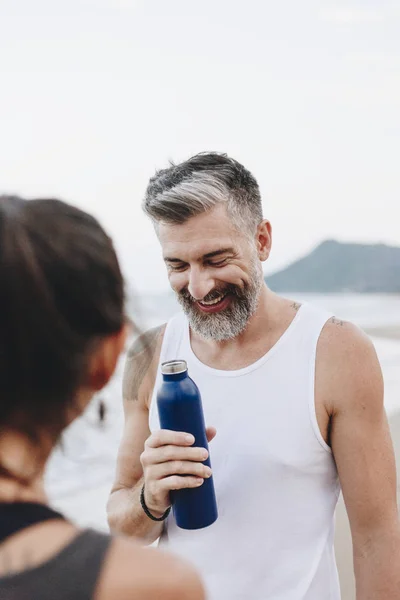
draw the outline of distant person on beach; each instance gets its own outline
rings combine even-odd
[[[340,592],[334,553],[334,512],[341,487],[344,495],[352,531],[358,600],[398,600],[400,596],[400,538],[397,512],[395,461],[384,409],[382,375],[372,343],[359,329],[312,305],[295,302],[274,294],[264,283],[262,265],[271,251],[271,225],[263,216],[259,187],[253,175],[236,161],[223,154],[204,153],[155,173],[148,186],[143,208],[153,222],[172,287],[184,310],[165,325],[149,331],[133,344],[127,359],[124,381],[125,427],[119,453],[115,483],[107,506],[111,529],[151,542],[161,536],[161,544],[193,561],[204,577],[210,600],[339,600]],[[172,512],[163,523],[147,517],[138,498],[144,485],[144,502],[154,519],[165,517],[170,504],[169,490],[194,487],[210,475],[199,449],[190,446],[182,432],[160,430],[155,395],[160,383],[160,362],[175,358],[185,359],[202,395],[207,424],[216,428],[217,434],[210,447],[220,518],[206,530],[187,531],[177,528]],[[210,426],[209,439],[216,434]]]
[[[93,217],[61,201],[42,199],[27,201],[16,197],[0,196],[0,570],[0,600],[131,600],[135,598],[146,600],[204,600],[201,582],[190,566],[156,549],[145,549],[125,539],[119,539],[87,529],[81,531],[60,514],[49,507],[43,484],[43,475],[47,459],[66,426],[82,413],[95,393],[105,386],[113,373],[126,336],[123,282],[118,262],[111,241]]]
[[[99,420],[101,424],[104,423],[106,416],[107,410],[105,402],[102,398],[101,400],[100,398],[98,406],[98,410]]]

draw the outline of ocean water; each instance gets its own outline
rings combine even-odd
[[[46,475],[46,488],[53,504],[81,526],[91,526],[106,530],[106,502],[114,477],[116,456],[123,429],[121,386],[125,356],[120,359],[114,377],[107,387],[94,398],[84,415],[70,426],[64,435],[62,447],[57,448],[50,459]],[[389,327],[400,327],[400,296],[366,295],[314,295],[290,294],[294,300],[312,302],[332,311],[337,317],[351,321],[364,328]],[[375,336],[373,339],[382,368],[385,384],[385,406],[389,414],[400,410],[400,341]],[[132,299],[128,304],[128,310],[141,331],[163,323],[179,309],[172,293],[160,296],[152,295]],[[107,410],[105,422],[100,425],[97,414],[99,398],[104,400]]]
[[[299,302],[308,302],[322,307],[330,311],[339,318],[350,321],[361,327],[381,327],[400,326],[400,295],[366,294],[314,294],[293,293],[289,295],[281,294]],[[128,303],[128,312],[137,322],[140,329],[145,329],[164,322],[179,310],[179,306],[172,292],[161,295],[149,295],[130,299]]]

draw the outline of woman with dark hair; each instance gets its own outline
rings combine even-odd
[[[204,598],[201,583],[191,568],[178,560],[155,549],[149,549],[90,530],[80,530],[48,506],[43,483],[45,464],[65,427],[83,412],[93,395],[109,382],[126,338],[123,280],[112,242],[94,218],[78,209],[57,200],[43,199],[27,201],[17,197],[3,196],[0,202],[0,600],[88,600],[179,599],[200,600]]]

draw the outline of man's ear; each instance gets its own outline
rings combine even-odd
[[[259,225],[257,229],[256,236],[257,250],[260,261],[266,261],[268,258],[270,253],[272,242],[272,228],[270,222],[267,220],[263,220]]]

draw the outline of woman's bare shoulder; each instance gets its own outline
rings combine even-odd
[[[110,545],[98,584],[95,600],[137,600],[191,600],[205,600],[204,590],[200,578],[192,567],[180,559],[170,554],[154,548],[143,547],[127,538],[115,538]]]

